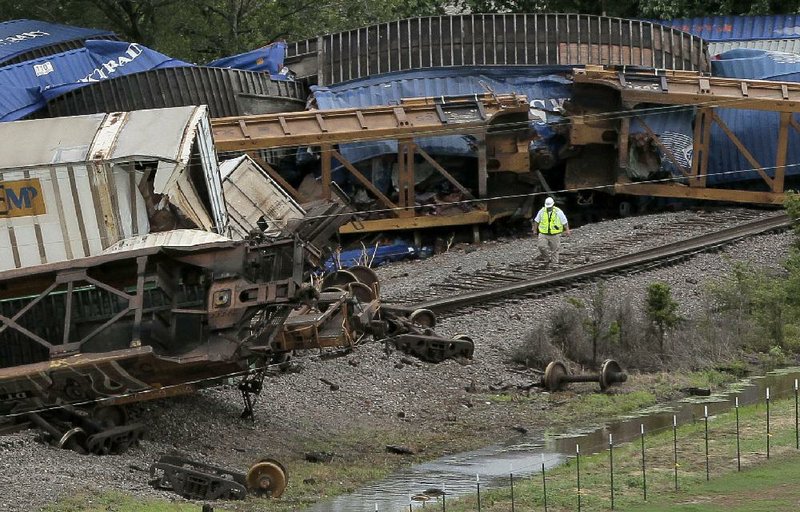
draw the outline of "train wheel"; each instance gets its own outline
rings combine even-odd
[[[286,487],[288,479],[284,467],[277,461],[273,459],[263,459],[251,467],[246,476],[246,481],[247,487],[250,492],[259,496],[277,498],[281,496]]]
[[[408,319],[416,325],[427,328],[433,329],[436,325],[436,317],[434,313],[430,310],[426,309],[416,309],[409,315]]]
[[[375,290],[379,297],[380,291],[380,284],[379,279],[375,271],[368,267],[359,265],[348,268],[347,271],[349,272],[357,277],[358,281],[366,285],[371,289]]]
[[[349,283],[360,282],[356,275],[346,270],[337,270],[324,278],[321,284],[321,288],[323,291],[329,288],[336,287],[345,288]]]

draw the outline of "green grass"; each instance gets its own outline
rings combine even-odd
[[[201,507],[195,503],[175,503],[162,500],[143,500],[134,498],[127,494],[116,492],[106,492],[90,493],[86,492],[63,499],[54,504],[44,508],[42,512],[181,512],[197,512]],[[215,512],[226,512],[233,509],[215,507]]]
[[[497,440],[495,428],[473,424],[466,416],[444,429],[380,430],[356,427],[348,431],[307,441],[303,447],[304,451],[334,452],[341,455],[328,464],[313,464],[303,461],[301,452],[282,461],[289,471],[289,484],[281,500],[262,500],[250,499],[240,502],[226,502],[214,509],[236,512],[260,511],[283,512],[299,510],[313,503],[356,490],[366,484],[386,477],[406,464],[433,459],[443,452],[454,453],[479,448]],[[576,394],[569,392],[548,395],[551,402],[546,422],[534,421],[537,429],[544,423],[549,431],[560,431],[567,427],[605,420],[654,405],[658,401],[673,397],[677,388],[690,384],[700,387],[711,387],[722,379],[717,371],[692,373],[656,374],[643,381],[630,392]],[[142,501],[121,492],[96,491],[89,488],[84,493],[57,502],[44,510],[52,512],[91,511],[99,510],[152,512],[198,510],[198,504],[185,502],[176,495],[174,499]],[[543,400],[542,394],[509,393],[476,395],[476,400],[491,401],[499,406],[515,408],[525,415],[529,414],[531,405]],[[385,446],[392,444],[411,446],[418,450],[418,455],[409,457],[386,455]]]
[[[674,488],[674,459],[672,430],[645,436],[647,476],[647,503],[643,499],[641,446],[638,441],[614,447],[614,489],[616,509],[641,511],[662,510],[724,510],[728,512],[738,510],[800,510],[800,494],[795,491],[800,473],[800,452],[795,447],[794,400],[784,400],[771,403],[770,460],[766,458],[765,406],[759,405],[740,408],[740,444],[743,473],[737,473],[735,416],[732,412],[709,419],[709,463],[711,482],[706,482],[704,427],[703,420],[678,428],[678,493]],[[610,510],[609,452],[581,457],[581,509],[585,512]],[[573,456],[565,465],[547,471],[547,495],[548,511],[577,511],[577,467]],[[515,485],[515,510],[543,510],[542,477],[538,474],[531,478],[519,479]],[[482,512],[507,512],[511,510],[510,489],[482,490]],[[476,497],[470,496],[457,500],[448,500],[447,507],[450,512],[474,512],[477,508]]]
[[[800,478],[800,455],[792,454],[775,461],[737,473],[731,473],[707,483],[694,483],[682,490],[679,496],[664,497],[658,502],[645,504],[625,509],[633,512],[760,512],[793,511],[800,509],[800,498],[797,491],[797,483]]]

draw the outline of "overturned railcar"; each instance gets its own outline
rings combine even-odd
[[[269,361],[274,355],[273,338],[285,318],[308,297],[300,292],[307,263],[317,266],[330,248],[325,244],[347,218],[342,207],[330,202],[296,211],[295,215],[269,208],[284,196],[226,203],[205,107],[180,108],[9,123],[0,126],[5,160],[0,183],[0,362],[0,416],[47,424],[50,431],[60,431],[53,422],[66,421],[100,437],[79,443],[85,450],[103,452],[126,447],[134,433],[116,424],[111,434],[101,428],[103,422],[122,423],[120,415],[101,411],[130,402],[189,392],[218,378],[246,371],[255,361]],[[263,181],[264,190],[275,190],[268,176],[238,165],[239,177]],[[40,414],[54,407],[69,418],[44,418]],[[229,230],[228,213],[236,216],[240,231]],[[89,414],[75,407],[92,405]]]
[[[332,200],[298,204],[248,155],[218,166],[205,107],[179,108],[10,123],[0,126],[8,159],[1,170],[0,253],[4,267],[0,269],[0,431],[29,423],[43,428],[57,446],[98,454],[123,451],[142,436],[143,425],[127,423],[124,404],[186,393],[238,375],[247,414],[252,414],[251,395],[260,391],[265,369],[297,349],[352,346],[365,336],[380,337],[433,363],[447,357],[472,357],[472,340],[446,340],[437,336],[410,311],[387,312],[380,307],[377,277],[368,267],[334,273],[315,287],[304,284],[312,268],[320,268],[332,249],[331,241],[340,226],[350,220],[349,207]],[[8,141],[19,141],[15,152]]]
[[[701,38],[675,28],[647,21],[578,14],[536,13],[514,14],[477,14],[410,18],[378,24],[292,43],[288,46],[286,64],[299,76],[321,85],[329,85],[386,73],[416,69],[465,66],[510,66],[602,64],[615,64],[672,69],[705,71],[709,68],[705,45]]]
[[[97,82],[68,92],[49,101],[47,107],[37,115],[52,117],[79,115],[101,112],[125,111],[193,105],[207,105],[211,118],[295,111],[304,109],[307,92],[304,83],[285,80],[272,80],[268,73],[199,66],[186,66],[151,70]]]

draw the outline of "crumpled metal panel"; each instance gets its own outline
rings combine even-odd
[[[62,25],[35,20],[20,19],[0,23],[0,63],[5,64],[15,60],[19,57],[50,47],[63,48],[64,44],[75,43],[75,47],[82,46],[82,42],[88,39],[104,39],[114,37],[114,33],[106,30],[91,29]]]
[[[88,153],[107,115],[102,113],[83,116],[0,123],[0,154],[4,155],[0,163],[0,169],[13,169],[55,164],[87,162]],[[189,122],[200,107],[178,107],[169,109],[148,110],[125,113],[124,119],[118,127],[114,140],[108,142],[104,160],[121,160],[133,157],[147,157],[153,160],[160,159],[177,162],[190,141],[186,141],[186,132],[190,129]],[[157,134],[152,131],[155,125],[159,126]]]
[[[713,66],[713,57],[731,50],[745,48],[800,54],[800,38],[796,39],[760,40],[741,40],[713,42],[709,43],[708,48],[709,55],[712,56],[712,68]]]
[[[88,152],[93,140],[105,117],[105,113],[88,116],[53,119],[48,122],[36,121],[19,121],[11,123],[0,123],[0,153],[3,157],[0,161],[0,169],[26,168],[52,164],[65,164],[86,161]]]
[[[559,109],[565,100],[571,97],[571,81],[565,77],[573,68],[565,66],[546,66],[510,67],[470,67],[417,70],[394,73],[347,82],[328,87],[312,87],[313,97],[320,109],[348,108],[397,104],[404,98],[453,96],[460,95],[481,94],[491,91],[498,94],[516,93],[527,96],[531,106],[531,119],[545,122],[560,119]],[[462,136],[424,137],[415,140],[428,152],[437,155],[476,156],[476,150],[470,137]],[[384,154],[397,153],[396,141],[375,141],[340,145],[342,155],[353,163]]]
[[[164,232],[145,234],[121,240],[104,250],[101,254],[105,254],[136,250],[155,247],[172,248],[179,248],[192,247],[231,241],[230,239],[218,234],[200,230],[181,229]]]
[[[230,223],[231,235],[236,239],[244,239],[254,230],[263,231],[266,236],[279,236],[290,231],[289,222],[303,220],[305,212],[288,193],[276,183],[247,154],[237,158],[224,161],[220,164],[220,173],[222,177],[226,204]]]
[[[177,162],[185,151],[187,130],[194,130],[194,126],[190,123],[198,107],[177,107],[169,109],[140,110],[127,113],[124,124],[117,137],[111,153],[107,156],[109,160],[116,160],[134,155],[139,155]],[[158,125],[158,132],[153,131],[154,125]]]
[[[205,106],[28,121],[0,124],[0,154],[9,155],[0,164],[0,271],[96,255],[122,238],[193,225],[207,231],[222,232],[227,224],[222,186]],[[145,180],[153,170],[155,174],[152,186]]]
[[[800,77],[800,55],[785,52],[746,48],[741,48],[728,51],[717,56],[712,62],[712,72],[714,76],[734,78],[785,81],[797,82]]]

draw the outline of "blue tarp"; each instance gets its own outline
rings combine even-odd
[[[273,80],[286,80],[290,79],[283,64],[287,44],[284,42],[277,42],[248,52],[219,59],[207,64],[208,67],[231,68],[257,72],[268,72]]]
[[[10,121],[20,119],[44,106],[48,100],[89,83],[156,68],[188,66],[185,62],[173,59],[139,44],[115,41],[87,41],[83,48],[0,68],[0,86],[3,92],[0,96],[0,121]]]
[[[651,20],[657,23],[690,33],[700,37],[709,42],[736,40],[794,39],[800,38],[800,15],[792,14],[784,15],[754,16],[721,16],[667,20]]]
[[[532,116],[540,122],[553,122],[561,119],[559,110],[564,101],[571,96],[571,81],[564,77],[572,68],[564,66],[535,66],[525,67],[515,66],[511,67],[453,67],[406,71],[379,75],[325,87],[312,87],[312,94],[320,109],[347,108],[397,104],[404,98],[453,96],[486,93],[488,88],[498,94],[516,93],[526,95],[530,101]],[[475,148],[468,137],[450,136],[419,138],[415,140],[427,152],[440,155],[476,156]],[[344,157],[354,163],[378,156],[397,152],[396,141],[378,141],[342,145],[340,149]]]
[[[0,64],[8,61],[22,54],[36,49],[67,42],[97,38],[114,35],[114,33],[104,30],[90,29],[61,25],[34,20],[20,19],[0,23]]]
[[[420,255],[420,250],[411,245],[406,244],[400,241],[397,241],[391,245],[382,245],[359,249],[344,251],[338,254],[337,261],[332,257],[327,260],[324,265],[324,271],[331,272],[343,268],[348,268],[357,265],[363,265],[365,260],[374,267],[390,262],[416,258]]]

